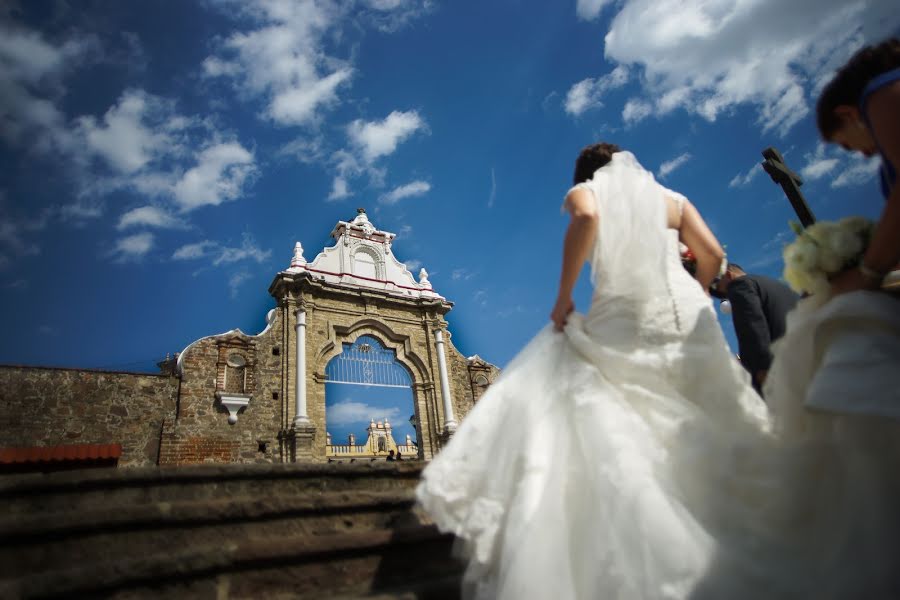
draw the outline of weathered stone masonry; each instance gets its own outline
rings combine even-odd
[[[159,458],[160,438],[165,418],[174,414],[180,380],[175,376],[55,368],[0,366],[0,446],[9,447],[120,443],[123,447],[119,466],[155,465]]]

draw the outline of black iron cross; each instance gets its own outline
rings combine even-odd
[[[799,188],[802,184],[802,179],[786,165],[782,156],[774,147],[770,147],[761,152],[765,160],[761,163],[764,169],[775,183],[781,186],[789,200],[801,223],[805,228],[815,223],[815,218]]]

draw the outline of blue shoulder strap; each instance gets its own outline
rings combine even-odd
[[[879,89],[896,81],[900,80],[900,67],[886,72],[872,79],[865,87],[860,97],[859,106],[859,111],[867,127],[871,130],[871,126],[866,108],[867,103],[870,95]],[[893,165],[885,157],[883,151],[879,145],[878,149],[882,157],[882,163],[880,171],[880,182],[883,195],[887,198],[896,180],[896,171]]]
[[[859,107],[861,112],[865,117],[865,107],[869,96],[875,91],[895,81],[900,80],[900,67],[881,74],[871,80],[864,89],[860,97]]]

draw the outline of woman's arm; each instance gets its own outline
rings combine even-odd
[[[882,274],[889,273],[900,261],[900,183],[895,182],[886,203],[862,262],[866,269]],[[900,113],[897,108],[900,104],[900,83],[895,83],[872,94],[868,102],[868,113],[872,134],[882,151],[885,159],[894,167],[895,171],[900,171]],[[832,280],[832,293],[837,294],[863,289],[878,289],[881,281],[865,276],[860,269],[850,269]]]
[[[575,309],[572,299],[572,293],[582,268],[596,240],[599,216],[593,194],[589,189],[579,188],[570,192],[566,199],[566,206],[572,217],[564,239],[562,269],[557,300],[550,316],[557,331],[561,331],[565,325],[569,314]]]
[[[695,277],[702,287],[705,293],[709,294],[709,286],[720,270],[724,256],[724,251],[698,211],[689,201],[685,200],[679,233],[680,240],[689,247],[696,257],[697,267]]]

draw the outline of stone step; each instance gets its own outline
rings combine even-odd
[[[159,547],[139,555],[131,555],[101,562],[92,562],[89,557],[71,556],[67,565],[37,574],[26,573],[0,581],[0,598],[61,598],[95,596],[118,598],[315,598],[348,597],[387,593],[399,597],[411,593],[418,598],[444,598],[455,590],[453,582],[459,579],[463,566],[451,556],[453,538],[427,525],[325,535],[286,536],[273,539],[246,539],[211,545]]]
[[[414,507],[413,490],[389,490],[380,492],[319,492],[299,496],[259,498],[240,498],[210,501],[182,501],[120,506],[109,505],[80,511],[64,511],[40,515],[22,514],[0,517],[0,578],[23,572],[38,573],[66,563],[73,556],[85,557],[94,562],[102,562],[143,549],[170,546],[182,547],[192,544],[224,544],[236,539],[273,539],[286,536],[323,535],[419,525],[428,522]]]
[[[237,497],[299,496],[313,492],[336,492],[354,490],[380,491],[414,489],[424,464],[416,461],[400,463],[371,462],[363,463],[224,465],[200,465],[171,468],[150,467],[146,468],[74,471],[42,474],[15,475],[0,477],[0,499],[6,515],[70,511],[84,511],[104,506],[125,506],[180,501],[213,501]]]
[[[426,581],[404,585],[392,591],[384,591],[348,593],[340,593],[336,596],[332,596],[327,600],[458,600],[461,596],[461,577],[459,573],[449,577],[430,579]]]

